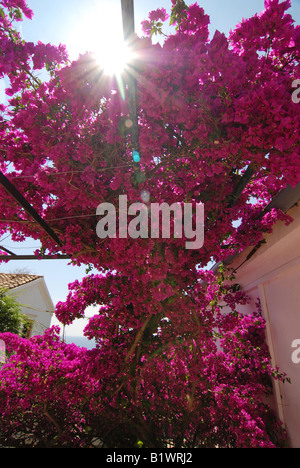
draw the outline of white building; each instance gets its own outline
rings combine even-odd
[[[31,320],[32,326],[30,336],[41,335],[44,333],[45,329],[49,327],[51,322],[51,319],[55,309],[43,276],[32,275],[28,274],[8,274],[0,273],[0,287],[8,291],[10,295],[14,297],[19,304],[22,312],[24,314]]]
[[[251,247],[240,254],[228,258],[224,263],[235,270],[235,280],[247,294],[252,301],[245,306],[239,307],[240,311],[246,314],[255,311],[255,302],[259,299],[266,324],[266,337],[271,357],[271,362],[274,367],[279,367],[280,372],[284,372],[291,379],[291,383],[282,383],[274,379],[274,403],[279,417],[287,429],[290,448],[300,448],[300,305],[300,184],[294,188],[288,187],[277,195],[267,208],[267,210],[275,207],[280,209],[292,217],[294,221],[288,227],[282,222],[278,222],[275,226],[272,233],[264,235],[264,241],[256,246]],[[217,270],[218,264],[213,269]]]

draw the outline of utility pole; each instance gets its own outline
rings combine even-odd
[[[140,163],[139,133],[138,128],[138,115],[137,110],[138,106],[137,101],[137,87],[136,70],[133,65],[126,74],[126,77],[128,89],[128,103],[130,116],[129,117],[132,123],[131,130],[131,141],[132,149],[133,165],[136,175],[138,181],[141,180]],[[134,0],[121,0],[124,41],[130,49],[135,47],[135,32],[134,9]]]

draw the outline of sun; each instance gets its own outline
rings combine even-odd
[[[91,53],[95,58],[100,69],[107,75],[120,75],[134,59],[134,54],[129,45],[124,42],[121,12],[120,6],[117,7],[116,3],[109,1],[101,0],[97,9],[88,9],[85,16],[78,21],[71,33],[70,42],[71,55],[75,57],[86,52]]]
[[[99,47],[94,47],[93,54],[99,66],[99,68],[103,70],[104,74],[112,76],[113,75],[118,76],[122,74],[134,59],[134,55],[132,51],[129,47],[124,41],[119,38],[108,38],[108,35],[105,40],[99,41]]]

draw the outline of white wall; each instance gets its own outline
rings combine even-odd
[[[293,223],[287,227],[281,222],[277,224],[272,234],[265,235],[266,243],[241,267],[242,262],[247,256],[251,249],[248,250],[235,260],[231,267],[239,267],[236,273],[236,280],[252,299],[252,303],[240,310],[246,313],[251,313],[257,298],[261,301],[263,313],[267,323],[267,339],[272,359],[272,364],[279,367],[280,371],[286,373],[291,380],[291,384],[274,382],[274,392],[279,416],[285,424],[288,431],[291,448],[300,448],[300,363],[293,362],[292,355],[295,350],[292,346],[293,341],[300,338],[300,207],[296,206],[287,213],[295,219]]]
[[[48,292],[45,282],[42,277],[31,282],[13,289],[9,291],[10,295],[14,296],[17,301],[21,306],[21,311],[34,321],[31,336],[43,334],[46,328],[50,327],[51,320],[54,310],[54,306]]]

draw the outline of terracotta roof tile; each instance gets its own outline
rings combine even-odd
[[[0,273],[0,288],[7,289],[13,289],[17,287],[28,283],[40,278],[43,276],[24,274],[8,274]]]

